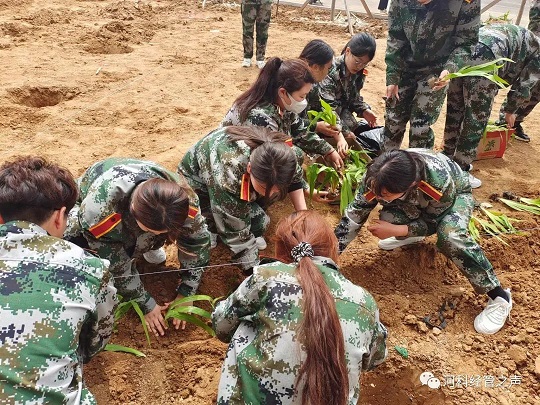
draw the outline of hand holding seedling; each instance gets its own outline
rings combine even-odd
[[[156,305],[155,308],[144,316],[148,327],[153,334],[158,337],[159,335],[164,336],[167,326],[161,312],[167,310],[169,304],[165,304],[164,306]]]
[[[186,322],[185,320],[181,320],[177,318],[173,318],[173,325],[176,330],[180,329],[184,330],[186,326]],[[193,301],[189,301],[187,302],[183,302],[179,305],[188,306],[193,306]],[[179,294],[178,294],[176,298],[172,302],[179,299],[183,299],[184,297],[183,295]],[[170,302],[165,304],[167,305],[168,306],[172,303]]]
[[[343,161],[341,157],[338,152],[335,150],[330,153],[324,157],[325,160],[330,162],[333,166],[334,167],[339,170],[343,165]]]
[[[380,220],[373,220],[367,228],[372,234],[380,239],[385,239],[393,236],[396,237],[402,237],[408,235],[408,225],[396,225],[386,221]]]
[[[428,80],[428,82],[431,88],[436,91],[440,90],[447,86],[449,82],[449,80],[445,79],[449,72],[448,70],[443,70],[440,74],[438,79],[432,78]]]
[[[336,148],[341,158],[343,159],[347,156],[347,152],[349,148],[349,146],[344,136],[340,133],[338,136]]]
[[[316,127],[316,132],[324,135],[328,137],[336,138],[339,134],[340,132],[340,128],[336,126],[331,125],[324,121],[318,121]]]

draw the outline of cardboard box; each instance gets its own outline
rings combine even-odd
[[[502,158],[507,148],[509,141],[513,134],[515,130],[513,129],[506,130],[502,130],[490,131],[486,132],[485,136],[481,139],[479,144],[477,148],[477,156],[475,160],[487,159],[494,158]]]

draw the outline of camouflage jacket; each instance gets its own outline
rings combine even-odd
[[[250,221],[251,204],[264,197],[260,195],[253,189],[247,171],[247,167],[251,151],[244,141],[229,141],[225,128],[220,128],[208,134],[187,151],[178,168],[179,172],[183,174],[195,192],[207,195],[210,200],[212,215],[219,235],[224,244],[228,246],[240,261],[245,262],[244,268],[250,268],[258,263],[258,250],[256,245],[255,238],[250,229]],[[297,170],[289,190],[289,192],[302,188],[302,177],[303,173],[301,167],[297,166]]]
[[[430,150],[422,149],[408,149],[409,151],[420,153],[425,161],[425,171],[420,182],[417,187],[410,190],[404,196],[389,203],[381,202],[382,206],[390,208],[395,207],[404,211],[408,217],[417,218],[408,223],[409,231],[408,236],[422,236],[434,234],[438,221],[447,214],[453,205],[457,195],[463,193],[470,193],[471,189],[467,173],[462,171],[455,162],[442,153],[436,153]],[[365,185],[365,176],[359,187],[354,201],[349,205],[335,230],[339,243],[339,249],[341,253],[355,237],[371,212],[379,202],[371,191]]]
[[[505,62],[498,72],[499,76],[512,85],[507,96],[505,112],[515,113],[519,107],[527,103],[531,97],[531,90],[539,86],[540,78],[540,39],[529,30],[512,24],[495,24],[484,26],[480,28],[479,44],[475,47],[470,65],[488,62],[502,57],[511,59],[515,62]]]
[[[333,64],[327,76],[319,83],[315,85],[321,98],[332,106],[339,118],[339,122],[343,127],[343,133],[347,133],[355,129],[349,128],[344,124],[349,120],[343,114],[351,115],[354,111],[360,119],[365,111],[371,107],[365,102],[359,92],[363,88],[367,71],[366,69],[356,74],[347,76],[347,72],[345,62],[345,55],[341,55],[333,60]],[[310,105],[309,108],[314,110],[321,111],[321,105],[317,98],[315,105]]]
[[[294,112],[286,111],[282,111],[277,105],[269,103],[264,103],[259,105],[250,111],[246,120],[241,122],[238,110],[234,104],[224,118],[221,124],[223,126],[257,126],[266,127],[274,131],[279,131],[291,136],[293,144],[307,153],[325,155],[332,151],[333,147],[311,130],[309,128],[309,122]]]
[[[529,12],[529,20],[528,29],[534,33],[535,35],[540,36],[540,0],[531,0],[531,4]]]
[[[218,404],[286,404],[301,403],[300,399],[295,397],[295,387],[300,393],[302,388],[294,383],[306,354],[298,341],[297,330],[302,320],[302,289],[297,279],[295,264],[276,263],[255,267],[253,275],[249,277],[225,300],[219,303],[212,315],[214,329],[219,339],[230,344],[223,367],[218,390]],[[359,383],[361,371],[370,369],[383,362],[386,356],[386,329],[379,321],[378,308],[372,296],[364,289],[353,284],[342,275],[333,261],[322,257],[313,257],[314,261],[336,301],[336,307],[345,340],[345,356],[349,377],[349,404],[356,405],[359,397]]]
[[[83,384],[82,365],[104,348],[113,330],[114,313],[117,303],[116,292],[108,271],[108,261],[92,256],[74,244],[51,236],[40,226],[25,221],[13,221],[0,226],[0,404],[34,404],[39,403],[62,404],[95,404],[95,399]]]
[[[416,0],[392,0],[390,4],[388,22],[389,26],[386,55],[386,85],[397,85],[404,71],[424,69],[446,69],[452,72],[463,66],[461,62],[455,63],[470,54],[470,47],[477,43],[480,24],[480,0],[433,0],[426,5],[422,5]]]
[[[124,158],[110,158],[96,163],[88,169],[78,181],[80,192],[78,204],[70,214],[70,220],[65,234],[67,238],[82,235],[88,242],[90,249],[95,250],[100,257],[108,258],[111,262],[110,270],[115,278],[115,284],[124,300],[136,300],[146,313],[152,310],[156,305],[155,301],[144,288],[132,259],[140,258],[144,253],[163,245],[166,239],[166,234],[157,235],[141,230],[129,210],[129,206],[131,195],[136,186],[149,179],[158,178],[176,181],[187,188],[190,200],[190,213],[183,226],[177,241],[178,249],[178,257],[182,267],[188,270],[181,272],[182,281],[177,292],[183,295],[191,295],[197,290],[202,274],[201,266],[207,266],[209,259],[209,235],[204,218],[200,213],[198,198],[185,181],[176,174],[153,162]]]

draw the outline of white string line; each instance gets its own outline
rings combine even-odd
[[[177,272],[188,271],[218,267],[234,266],[242,264],[250,263],[251,262],[246,262],[242,262],[226,263],[213,265],[203,266],[191,268],[184,268],[169,270],[159,271],[147,273],[139,273],[139,276],[143,276],[159,274]],[[532,228],[518,229],[515,231],[507,231],[498,233],[495,235],[506,234],[515,234],[521,232],[536,230],[540,230],[540,227],[536,227]],[[115,276],[112,278],[117,279],[122,278],[133,277],[133,275],[128,275],[126,276]],[[480,235],[494,236],[494,235],[487,233],[480,233]]]

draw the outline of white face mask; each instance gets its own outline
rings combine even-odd
[[[294,113],[299,114],[305,110],[308,104],[307,99],[305,99],[301,101],[296,101],[287,91],[287,94],[291,102],[291,104],[287,105],[284,99],[282,98],[285,109]]]

